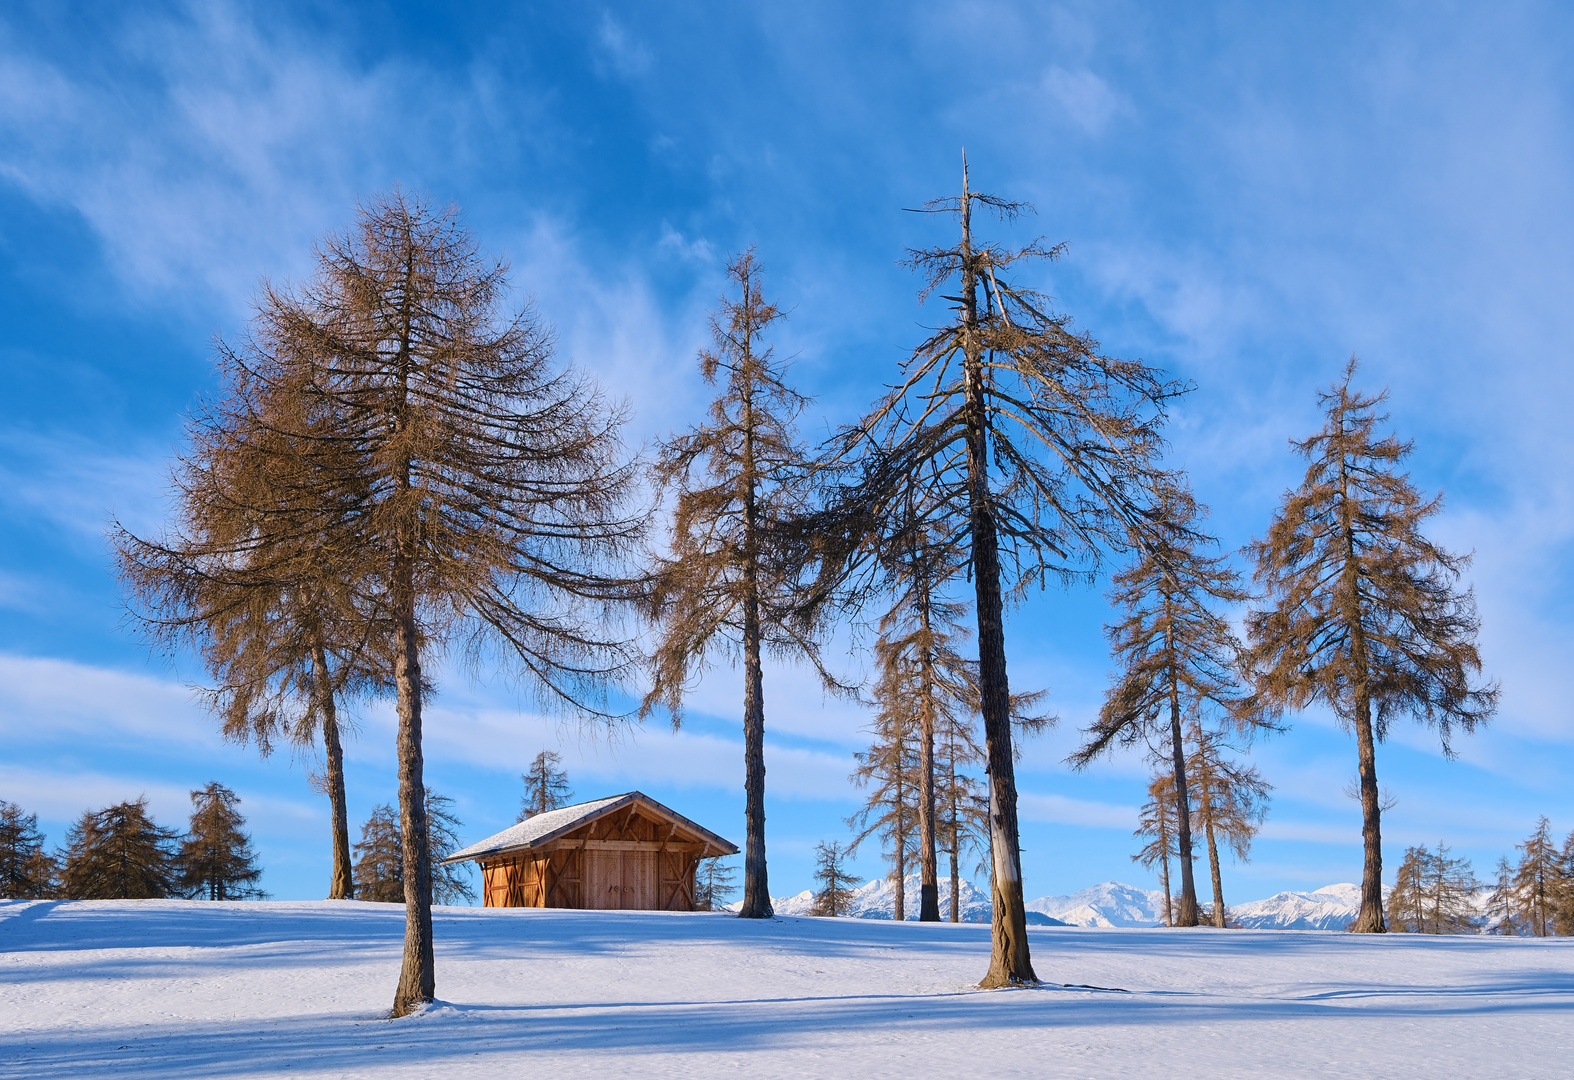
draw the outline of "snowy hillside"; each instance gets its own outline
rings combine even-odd
[[[1046,988],[1029,992],[976,992],[990,954],[988,927],[849,919],[738,920],[721,914],[456,908],[434,910],[437,1004],[419,1015],[386,1021],[401,958],[402,906],[351,902],[0,902],[0,1078],[322,1078],[494,1080],[499,1077],[720,1077],[1096,1076],[1126,1078],[1196,1073],[1218,1078],[1549,1078],[1569,1075],[1565,1033],[1574,1010],[1574,942],[1564,939],[1258,932],[1054,928],[1030,931],[1034,965]]]

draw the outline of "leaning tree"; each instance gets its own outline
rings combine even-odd
[[[1207,708],[1222,724],[1248,734],[1254,728],[1271,726],[1264,716],[1241,709],[1244,693],[1235,676],[1242,647],[1218,606],[1243,602],[1247,597],[1227,559],[1210,553],[1197,525],[1205,510],[1186,493],[1177,489],[1168,502],[1162,528],[1149,530],[1130,566],[1115,576],[1111,599],[1124,616],[1105,630],[1120,669],[1096,722],[1086,730],[1086,741],[1069,759],[1079,769],[1113,748],[1143,743],[1158,757],[1167,753],[1173,776],[1175,832],[1181,887],[1174,925],[1186,927],[1198,925],[1198,904],[1193,872],[1192,796],[1187,775],[1183,715]]]
[[[1452,756],[1451,737],[1456,727],[1469,734],[1491,717],[1499,697],[1496,683],[1471,685],[1482,669],[1476,642],[1479,624],[1472,591],[1457,591],[1457,581],[1469,560],[1441,549],[1423,534],[1422,525],[1441,510],[1442,497],[1424,498],[1400,467],[1414,445],[1378,431],[1388,418],[1377,411],[1387,392],[1370,397],[1351,387],[1358,365],[1352,356],[1341,381],[1319,396],[1326,417],[1321,432],[1290,445],[1309,463],[1299,488],[1286,493],[1265,537],[1248,547],[1268,606],[1249,613],[1246,622],[1257,706],[1277,713],[1323,703],[1356,735],[1364,848],[1361,908],[1351,930],[1383,933],[1380,803],[1374,753],[1396,716],[1408,715],[1438,730],[1445,755]]]
[[[683,697],[714,651],[724,650],[742,661],[744,671],[745,845],[742,918],[769,918],[772,914],[766,863],[763,652],[807,658],[820,670],[814,630],[799,616],[795,587],[798,570],[773,537],[785,522],[803,511],[809,487],[810,465],[793,427],[807,400],[787,384],[785,367],[762,338],[782,312],[763,297],[760,267],[751,249],[728,264],[728,277],[739,289],[737,298],[725,298],[710,322],[713,344],[699,354],[701,375],[719,391],[710,406],[708,421],[664,443],[654,470],[658,487],[675,493],[669,551],[655,562],[649,608],[659,636],[651,660],[652,683],[641,714],[665,705],[675,727],[681,723]]]
[[[314,515],[312,528],[338,563],[333,579],[354,584],[354,607],[386,628],[387,675],[397,697],[397,750],[403,898],[407,909],[404,960],[392,1012],[400,1016],[433,999],[432,874],[422,755],[423,667],[450,645],[474,662],[490,656],[517,672],[544,704],[612,722],[606,691],[629,671],[637,656],[612,617],[638,590],[619,562],[640,540],[647,514],[629,506],[636,472],[617,436],[623,416],[607,406],[589,380],[553,362],[552,336],[529,307],[507,314],[507,266],[485,258],[454,210],[440,211],[397,191],[362,206],[354,229],[320,243],[315,274],[297,289],[266,288],[257,315],[278,346],[232,354],[237,403],[257,426],[275,431],[294,464],[289,499]]]
[[[1158,492],[1173,482],[1161,467],[1163,405],[1185,388],[1145,364],[1106,357],[1092,337],[1072,331],[1069,318],[1053,312],[1045,298],[1008,280],[1007,273],[1021,264],[1061,253],[1036,242],[1018,251],[974,240],[973,211],[983,208],[1010,220],[1028,207],[970,190],[965,163],[962,193],[926,206],[926,211],[957,215],[962,232],[956,245],[911,252],[910,264],[926,278],[923,296],[954,282],[955,317],[918,346],[896,383],[860,422],[844,430],[833,444],[836,459],[856,474],[837,485],[826,507],[806,521],[801,531],[821,567],[815,595],[822,599],[839,589],[856,567],[912,545],[912,530],[920,528],[962,552],[974,589],[980,699],[989,777],[993,905],[992,958],[982,986],[1036,983],[1026,933],[1004,628],[1006,600],[1038,584],[1091,580],[1105,551],[1122,548],[1151,521]],[[912,517],[897,512],[910,504],[923,510]]]

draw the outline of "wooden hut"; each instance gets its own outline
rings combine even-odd
[[[481,865],[483,906],[687,911],[695,908],[695,871],[701,858],[738,853],[737,846],[637,791],[542,813],[451,855],[445,862],[475,861]]]

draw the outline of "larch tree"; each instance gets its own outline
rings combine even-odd
[[[1388,418],[1377,411],[1387,393],[1369,397],[1352,387],[1358,364],[1352,356],[1341,381],[1319,397],[1326,416],[1322,431],[1291,446],[1309,464],[1299,488],[1286,494],[1264,538],[1249,547],[1266,606],[1246,618],[1255,707],[1277,713],[1322,703],[1356,735],[1364,852],[1361,907],[1353,931],[1383,933],[1381,808],[1374,753],[1395,717],[1408,715],[1437,729],[1446,755],[1455,729],[1469,733],[1488,720],[1497,706],[1498,686],[1472,682],[1482,669],[1476,642],[1479,624],[1472,592],[1456,588],[1468,558],[1444,551],[1425,536],[1421,527],[1442,508],[1441,497],[1424,498],[1401,468],[1413,445],[1378,431]]]
[[[847,581],[853,567],[912,546],[911,530],[923,528],[932,541],[959,550],[972,578],[981,710],[989,779],[992,879],[992,956],[982,987],[1034,984],[1023,895],[1004,617],[1007,600],[1047,581],[1090,581],[1105,552],[1124,549],[1134,532],[1140,533],[1172,479],[1160,466],[1164,402],[1186,389],[1145,364],[1106,357],[1092,337],[1072,331],[1069,318],[1052,312],[1045,298],[1008,280],[1009,272],[1027,261],[1059,255],[1037,243],[1016,251],[975,239],[972,216],[980,208],[1011,219],[1027,207],[970,190],[964,162],[962,193],[925,208],[958,217],[961,233],[955,245],[912,252],[910,262],[926,279],[923,295],[954,286],[955,317],[919,345],[889,392],[833,442],[831,453],[853,475],[833,488],[824,507],[801,526],[819,568],[816,596],[830,596]],[[913,517],[899,511],[908,505],[920,509]]]
[[[654,475],[661,490],[674,493],[669,549],[652,573],[651,611],[658,635],[651,662],[652,684],[641,709],[643,716],[664,705],[676,726],[681,722],[683,697],[718,647],[742,662],[746,840],[741,918],[769,918],[772,914],[766,858],[763,653],[808,659],[819,669],[817,640],[803,621],[795,585],[801,568],[784,557],[772,534],[805,508],[811,469],[794,424],[808,400],[787,384],[785,366],[763,339],[783,313],[763,296],[760,267],[751,249],[727,266],[738,296],[725,298],[710,320],[712,346],[698,354],[703,380],[717,389],[706,421],[662,445]]]
[[[361,885],[359,898],[371,902],[404,902],[406,865],[400,815],[387,803],[374,807],[362,828],[362,839],[354,848],[357,858],[354,870]],[[464,865],[443,863],[445,859],[460,847],[458,832],[462,825],[452,811],[453,800],[428,788],[425,793],[428,832],[426,846],[431,853],[433,868],[429,880],[431,893],[427,904],[473,903],[475,895]]]
[[[324,540],[322,556],[343,559],[331,578],[354,585],[353,604],[387,628],[387,676],[397,700],[397,758],[406,922],[405,951],[392,1014],[405,1015],[433,999],[432,876],[422,754],[423,705],[430,688],[422,673],[436,653],[453,646],[473,663],[490,656],[514,671],[545,706],[612,723],[605,693],[631,670],[638,657],[631,641],[618,635],[615,614],[640,593],[640,580],[622,567],[642,535],[648,514],[630,504],[636,472],[618,437],[622,413],[608,408],[591,381],[554,362],[551,335],[529,307],[506,313],[507,266],[487,259],[456,215],[397,192],[362,206],[354,229],[319,244],[315,275],[297,289],[266,288],[258,302],[256,348],[231,351],[235,405],[256,428],[274,431],[292,463],[290,500]]]
[[[542,750],[536,756],[527,770],[521,777],[524,789],[520,810],[521,820],[568,805],[573,793],[560,755],[553,751]]]
[[[867,801],[846,823],[856,832],[846,851],[854,856],[862,843],[873,835],[880,839],[891,865],[890,880],[894,887],[894,920],[903,921],[906,917],[905,889],[908,863],[917,848],[921,766],[917,744],[921,737],[921,696],[913,692],[913,673],[889,655],[896,651],[893,643],[883,639],[876,643],[876,656],[882,673],[873,691],[877,710],[870,749],[856,753],[857,767],[850,778],[858,788],[868,789]],[[933,798],[932,778],[927,793]],[[932,921],[938,921],[938,902]]]
[[[1539,819],[1536,830],[1522,843],[1517,846],[1520,856],[1515,866],[1512,879],[1513,901],[1519,922],[1529,935],[1541,937],[1554,935],[1557,931],[1557,914],[1565,893],[1570,889],[1569,876],[1560,852],[1551,834],[1549,820],[1544,816]]]
[[[387,620],[366,617],[366,605],[355,603],[359,582],[341,576],[355,554],[336,547],[354,539],[326,531],[324,507],[297,498],[315,486],[285,433],[259,413],[247,393],[246,357],[290,349],[278,326],[262,317],[243,341],[218,346],[223,392],[187,419],[187,448],[172,469],[177,518],[161,537],[145,540],[117,523],[111,532],[134,623],[150,639],[173,654],[184,645],[196,648],[214,684],[202,689],[228,741],[254,744],[267,757],[281,738],[304,752],[321,741],[325,768],[315,779],[330,801],[332,865],[328,899],[348,899],[354,895],[343,765],[341,704],[342,698],[387,690]]]
[[[1200,716],[1194,713],[1189,722],[1189,748],[1186,765],[1192,782],[1191,793],[1196,805],[1196,815],[1207,844],[1213,892],[1212,922],[1218,928],[1227,927],[1227,911],[1223,897],[1220,846],[1227,843],[1238,860],[1245,862],[1249,857],[1252,840],[1260,829],[1266,813],[1270,787],[1255,766],[1245,766],[1226,757],[1224,734],[1206,727]]]
[[[17,804],[0,799],[0,899],[31,900],[53,898],[58,890],[59,867],[55,859],[44,850],[45,838],[37,827],[37,815],[27,813]]]
[[[354,870],[358,885],[357,898],[366,902],[400,903],[404,901],[403,847],[400,838],[398,813],[388,803],[375,806],[362,826],[360,841],[353,846],[356,857]]]
[[[1261,715],[1242,711],[1243,692],[1235,676],[1242,647],[1218,608],[1247,600],[1236,572],[1223,557],[1209,555],[1197,526],[1204,511],[1189,495],[1176,490],[1167,506],[1167,529],[1151,530],[1132,565],[1115,576],[1111,601],[1125,616],[1105,629],[1118,665],[1118,677],[1084,743],[1069,759],[1079,770],[1115,747],[1143,743],[1155,754],[1167,747],[1175,797],[1175,826],[1181,884],[1176,925],[1197,926],[1198,904],[1193,872],[1193,838],[1182,718],[1194,710],[1207,709],[1221,721],[1243,732],[1269,724]]]
[[[1149,798],[1140,811],[1138,827],[1133,835],[1148,840],[1138,853],[1132,856],[1132,860],[1149,869],[1157,867],[1165,900],[1164,922],[1167,927],[1179,924],[1171,886],[1170,862],[1177,857],[1178,809],[1173,771],[1159,771],[1151,780],[1148,788]],[[1195,899],[1192,921],[1180,925],[1196,925]]]
[[[1449,849],[1440,842],[1435,853],[1424,846],[1409,847],[1396,873],[1395,886],[1388,899],[1390,931],[1439,935],[1471,933],[1477,929],[1477,918],[1474,900],[1481,887],[1468,859],[1451,857]]]
[[[181,872],[180,889],[185,896],[216,901],[254,899],[264,895],[256,885],[262,874],[248,834],[244,830],[245,820],[238,808],[240,800],[231,789],[215,781],[191,793],[193,808],[187,835],[182,841],[178,858]]]
[[[736,868],[725,861],[727,856],[712,856],[701,860],[696,868],[696,882],[695,905],[698,911],[719,911],[724,909],[727,903],[739,890],[735,882]]]
[[[1500,856],[1495,869],[1495,885],[1487,900],[1485,913],[1488,920],[1488,932],[1502,935],[1517,936],[1527,932],[1513,880],[1514,872],[1506,856]]]
[[[178,833],[157,825],[148,814],[145,796],[96,811],[87,811],[68,832],[61,876],[61,897],[68,899],[157,899],[176,895],[179,877],[178,853],[175,844]]]
[[[816,844],[814,880],[820,885],[814,894],[814,902],[810,915],[836,917],[846,915],[851,905],[854,889],[860,880],[847,870],[845,862],[849,855],[848,849],[839,842],[823,843]]]
[[[948,920],[960,923],[960,868],[964,854],[987,852],[990,833],[987,786],[970,771],[985,760],[983,749],[978,745],[975,709],[939,708],[936,712],[936,824],[937,842],[948,858]]]

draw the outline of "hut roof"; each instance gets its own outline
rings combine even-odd
[[[457,851],[441,862],[449,863],[473,860],[486,856],[543,846],[600,818],[636,803],[659,817],[674,823],[717,848],[719,854],[735,854],[739,850],[736,845],[638,791],[561,808],[533,816],[497,834]]]

